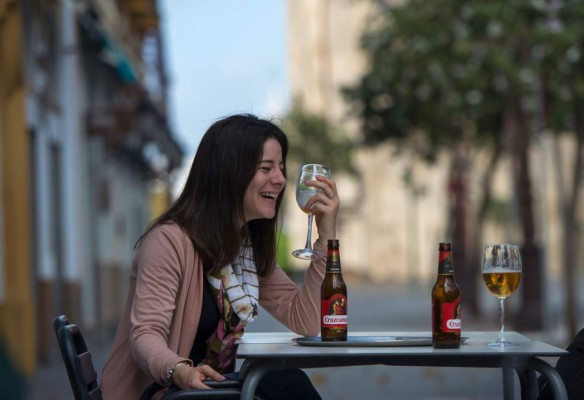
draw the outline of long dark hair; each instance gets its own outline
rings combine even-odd
[[[284,193],[283,189],[277,200],[275,217],[270,219],[257,219],[245,223],[243,202],[245,191],[255,175],[263,154],[263,145],[268,138],[277,139],[281,147],[283,160],[285,166],[288,149],[288,142],[285,133],[273,123],[249,114],[238,114],[219,120],[210,126],[200,142],[185,185],[180,195],[167,211],[153,222],[139,240],[137,244],[156,226],[164,223],[175,222],[185,230],[203,261],[205,272],[216,273],[224,266],[233,261],[238,254],[245,240],[249,240],[253,248],[258,275],[265,276],[273,270],[275,261],[277,220]]]

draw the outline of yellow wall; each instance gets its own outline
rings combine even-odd
[[[170,190],[169,186],[167,182],[161,179],[157,179],[151,184],[150,193],[150,219],[152,220],[158,217],[167,210],[171,202],[171,197]]]
[[[16,0],[0,0],[0,70],[0,168],[2,186],[3,224],[3,252],[4,276],[0,279],[4,281],[5,295],[0,301],[0,336],[5,342],[17,367],[28,375],[34,371],[36,361],[35,352],[35,330],[31,284],[32,280],[31,211],[30,184],[30,153],[29,138],[26,127],[25,101],[26,93],[24,78],[23,53],[23,37],[22,18],[20,6]]]

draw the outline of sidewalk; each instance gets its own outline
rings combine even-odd
[[[375,399],[464,400],[490,400],[503,399],[501,371],[490,369],[410,367],[368,366],[305,370],[325,400]],[[349,328],[370,331],[396,331],[405,330],[430,331],[430,293],[424,288],[398,287],[377,287],[360,283],[349,283]],[[47,364],[40,367],[28,384],[28,394],[25,400],[68,400],[73,398],[66,372],[55,340],[55,350]],[[111,344],[111,338],[84,332],[99,378]],[[262,309],[259,319],[248,327],[248,332],[287,330]],[[484,317],[482,322],[463,318],[463,330],[498,330],[496,313]],[[486,297],[492,302],[493,297]]]

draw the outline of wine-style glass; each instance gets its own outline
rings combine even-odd
[[[301,259],[310,259],[312,255],[317,254],[317,252],[312,249],[312,235],[313,213],[311,209],[306,207],[307,202],[314,196],[319,193],[323,193],[321,190],[311,186],[307,186],[304,182],[311,181],[315,181],[317,176],[322,176],[330,178],[330,168],[324,165],[318,164],[303,164],[300,169],[297,181],[296,190],[296,199],[299,206],[304,212],[308,214],[308,229],[306,243],[304,249],[293,250],[292,255]]]
[[[500,329],[497,340],[493,343],[489,343],[489,346],[503,347],[516,345],[505,338],[504,329],[504,302],[507,297],[514,293],[519,285],[521,277],[522,266],[521,257],[518,245],[510,244],[486,244],[484,248],[482,271],[483,280],[487,288],[492,295],[499,298],[500,312]]]

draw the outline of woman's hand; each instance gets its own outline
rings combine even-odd
[[[318,239],[326,248],[327,240],[336,238],[336,223],[337,215],[340,204],[340,200],[338,195],[335,181],[323,176],[316,176],[316,180],[306,181],[306,185],[320,189],[322,192],[312,197],[307,203],[307,207],[311,209],[315,216],[315,220],[319,235]]]
[[[177,368],[173,375],[173,383],[181,389],[212,389],[203,382],[208,378],[221,382],[225,380],[225,377],[207,365],[203,365],[195,367],[190,367],[184,364],[180,364]]]

